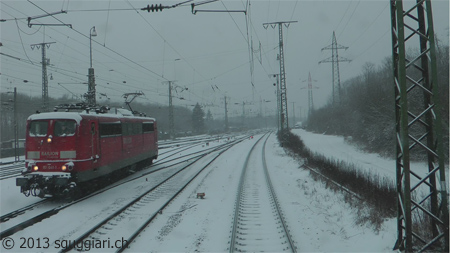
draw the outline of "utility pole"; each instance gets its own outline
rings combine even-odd
[[[431,0],[406,3],[412,5],[404,8],[402,0],[390,0],[391,16],[394,88],[395,92],[396,138],[396,149],[397,201],[397,241],[393,249],[408,252],[419,251],[449,252],[449,218],[447,192],[448,181],[446,183],[441,115],[441,107],[439,97],[440,91],[437,75],[436,47],[433,23]],[[426,154],[428,159],[426,167],[416,170],[410,166],[411,151]],[[417,57],[411,59],[407,58],[406,50],[418,46],[421,50]],[[418,98],[418,92],[423,94],[422,100]],[[415,70],[414,74],[408,70],[412,68]]]
[[[95,78],[94,69],[92,65],[92,38],[93,36],[97,36],[97,33],[94,25],[90,30],[90,34],[89,38],[90,42],[90,67],[88,70],[88,86],[87,101],[89,106],[96,106],[96,97]]]
[[[335,33],[333,30],[333,35],[332,44],[326,47],[322,48],[322,52],[324,50],[332,50],[332,57],[326,59],[318,62],[321,63],[331,62],[332,64],[332,75],[333,81],[332,86],[333,104],[338,103],[340,103],[341,95],[340,75],[339,68],[339,62],[350,62],[351,60],[341,57],[338,56],[338,49],[342,49],[346,50],[349,48],[338,44],[336,38]],[[337,88],[337,93],[336,91]]]
[[[224,99],[225,107],[225,132],[228,132],[229,128],[228,121],[228,116],[227,112],[228,114],[227,105],[227,98],[225,95]]]
[[[4,102],[1,104],[7,106],[7,109],[13,111],[13,123],[14,141],[14,152],[15,162],[21,161],[20,160],[20,159],[18,151],[19,146],[18,141],[18,129],[17,110],[17,89],[18,88],[14,87],[14,92],[5,92],[8,94],[13,93],[13,99],[8,99],[8,102]],[[8,118],[10,117],[8,116],[4,116]],[[8,121],[9,123],[9,118]]]
[[[49,63],[49,59],[46,58],[46,47],[49,48],[51,44],[55,43],[57,42],[49,42],[45,43],[41,43],[33,44],[32,43],[31,48],[33,51],[35,46],[37,49],[42,48],[42,110],[45,112],[49,111],[48,86],[47,66]]]
[[[280,71],[279,76],[280,74],[280,130],[282,131],[289,128],[288,121],[287,97],[286,82],[285,71],[284,56],[283,39],[283,35],[282,30],[283,24],[288,28],[291,23],[295,23],[298,21],[287,21],[285,22],[281,22],[263,23],[263,26],[266,30],[269,25],[273,28],[275,28],[277,24],[279,28],[279,51]]]
[[[279,123],[281,122],[280,119],[281,118],[280,115],[281,110],[279,109],[281,108],[280,101],[281,101],[280,98],[279,79],[279,74],[272,74],[268,76],[271,77],[273,77],[272,76],[276,78],[276,85],[274,82],[274,86],[276,86],[276,91],[277,105],[277,109],[276,113],[277,117],[277,130],[280,131],[281,124]]]
[[[260,95],[260,114],[259,112],[261,119],[263,116],[262,103],[262,99]]]
[[[296,123],[295,116],[295,102],[291,102],[292,104],[293,113],[293,117],[292,128],[294,128]]]
[[[174,81],[168,81],[169,91],[169,134],[171,139],[174,139],[175,135],[174,134],[174,115],[172,99],[172,82]]]
[[[245,103],[243,100],[242,105],[242,125],[244,128],[245,124]]]
[[[18,139],[18,128],[17,109],[17,89],[18,88],[14,87],[14,138],[15,158],[15,162],[19,162],[20,160],[20,159],[18,151],[19,146]]]

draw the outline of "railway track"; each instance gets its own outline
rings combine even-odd
[[[36,207],[41,205],[49,201],[49,199],[46,199],[39,201],[21,208],[4,215],[3,214],[0,218],[0,223],[3,223],[18,216],[23,214],[27,211],[35,208]]]
[[[194,162],[215,151],[230,147],[235,144],[247,138],[247,135],[234,141],[200,151],[174,158],[154,165],[159,165],[158,169],[157,167],[147,172],[141,173],[119,183],[111,185],[107,187],[94,192],[86,196],[72,202],[63,204],[55,208],[52,208],[41,213],[29,219],[23,221],[18,224],[5,229],[4,228],[9,226],[4,226],[0,235],[0,240],[28,227],[44,219],[48,218],[73,205],[116,187],[130,182],[161,170],[167,169],[179,164],[188,162],[193,160]],[[2,222],[6,222],[23,214],[28,211],[34,209],[47,201],[42,201],[19,209],[2,216]],[[166,163],[166,166],[159,166]],[[175,153],[171,155],[177,154]]]
[[[199,175],[214,161],[227,150],[243,140],[243,139],[215,149],[208,153],[191,162],[154,187],[145,192],[109,216],[87,231],[82,235],[73,241],[71,245],[61,252],[66,252],[74,249],[76,245],[80,245],[86,240],[108,240],[115,235],[120,234],[122,238],[125,238],[126,243],[119,248],[118,252],[125,250],[146,227],[155,219],[157,215],[162,213],[169,204],[174,199]],[[205,165],[195,168],[194,165],[203,158],[209,160]],[[148,218],[143,220],[142,216]]]
[[[170,167],[184,162],[190,159],[194,159],[198,156],[217,147],[212,147],[195,152],[189,153],[170,159],[168,159],[182,152],[184,153],[188,150],[204,143],[205,142],[195,142],[190,145],[185,143],[183,146],[164,152],[160,154],[164,157],[153,164],[155,165],[163,166],[157,169],[151,170],[139,175],[139,174],[122,183],[123,184],[136,179],[140,177],[145,176],[160,170],[169,168]],[[39,207],[43,204],[48,202],[49,198],[41,201],[28,205],[13,211],[1,216],[0,219],[0,223],[4,223],[24,214],[28,211],[35,209]],[[89,194],[89,196],[94,196],[97,194],[118,186],[122,184],[117,184],[119,185],[109,186],[98,191],[93,193]],[[23,164],[21,165],[15,165],[15,167],[23,168]],[[2,234],[0,234],[0,237],[3,238]],[[207,143],[209,140],[206,140]],[[243,137],[246,138],[247,136]]]
[[[2,166],[0,169],[0,180],[2,180],[10,178],[15,177],[21,174],[22,169],[24,168],[24,163],[19,163],[21,164],[13,164],[5,166]]]
[[[167,158],[176,154],[180,152],[183,152],[187,150],[196,146],[202,145],[202,144],[211,142],[224,137],[210,137],[206,138],[196,138],[185,140],[175,141],[171,141],[167,143],[161,144],[160,150],[165,149],[173,148],[173,149],[159,153],[160,156],[171,152],[171,155],[166,156],[162,159],[159,160],[159,161],[167,159]],[[18,164],[13,164],[9,163],[8,165],[0,168],[0,180],[16,177],[20,175],[24,167],[24,162]]]
[[[284,216],[277,200],[276,193],[272,185],[266,164],[265,153],[265,146],[269,136],[267,136],[263,144],[260,143],[264,136],[258,140],[252,148],[244,164],[240,180],[236,197],[235,209],[229,249],[229,252],[259,252],[263,251],[274,252],[278,252],[287,251],[296,252],[296,248],[289,232]],[[258,155],[256,149],[257,145],[262,146],[262,153]]]
[[[180,146],[193,144],[195,143],[210,142],[226,138],[231,136],[227,135],[225,136],[206,136],[198,138],[199,137],[186,138],[178,140],[169,140],[158,142],[158,145],[159,149],[164,149],[174,147],[178,147]]]

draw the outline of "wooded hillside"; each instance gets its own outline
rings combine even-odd
[[[347,136],[351,140],[369,152],[375,152],[391,157],[395,155],[395,127],[394,92],[392,58],[386,58],[383,63],[378,66],[372,63],[366,63],[361,74],[343,83],[341,93],[341,103],[334,105],[330,102],[325,106],[313,112],[307,122],[307,130],[327,134]],[[440,105],[443,127],[445,152],[448,156],[449,138],[449,46],[438,46],[438,76]],[[415,102],[408,105],[410,110],[414,112],[423,109],[423,95],[418,88],[412,92]],[[413,153],[414,159],[421,159],[424,154]],[[417,76],[415,69],[410,68],[408,75]],[[407,52],[412,58],[419,53],[411,50]],[[419,129],[411,128],[411,132]]]

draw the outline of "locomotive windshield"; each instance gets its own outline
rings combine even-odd
[[[48,126],[49,122],[47,121],[32,121],[30,125],[29,135],[31,136],[38,137],[36,136],[42,137],[47,135]]]
[[[54,132],[55,136],[73,136],[75,133],[76,126],[76,122],[72,120],[59,120],[55,122],[54,128]]]

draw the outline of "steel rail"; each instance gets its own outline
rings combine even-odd
[[[98,229],[107,223],[115,217],[116,217],[122,213],[130,207],[135,204],[141,200],[146,196],[151,193],[152,193],[177,175],[182,172],[207,155],[211,153],[225,148],[228,149],[233,145],[224,146],[215,149],[211,151],[198,156],[195,160],[186,165],[168,177],[160,183],[153,187],[131,201],[126,205],[107,217],[96,225],[87,231],[82,235],[76,239],[66,248],[60,251],[62,252],[66,252],[71,250],[77,245]],[[131,238],[123,248],[128,247],[129,243],[146,227],[142,226],[137,232],[135,232]],[[163,207],[158,210],[152,217],[156,216],[158,212],[164,209],[168,204],[167,202]],[[146,222],[147,226],[151,222],[152,218],[150,218],[151,220]],[[180,190],[169,202],[178,195]],[[188,184],[192,181],[190,181],[186,184]]]
[[[278,201],[276,193],[271,181],[269,173],[267,166],[265,154],[265,149],[267,141],[270,135],[269,133],[269,135],[266,139],[263,146],[262,151],[263,166],[266,178],[266,180],[270,190],[270,192],[274,201],[277,212],[283,226],[285,234],[288,239],[289,244],[292,251],[292,252],[296,252],[297,250],[296,246],[294,245],[294,241],[291,236],[288,229],[287,223],[282,213],[280,205]]]
[[[24,213],[28,210],[30,210],[34,208],[39,205],[49,201],[49,199],[46,199],[39,201],[21,208],[6,214],[1,216],[0,219],[0,223],[6,222],[7,221]]]
[[[157,215],[161,213],[186,187],[196,178],[211,164],[221,155],[233,146],[243,141],[244,139],[244,138],[240,140],[225,148],[201,169],[180,189],[156,212],[131,236],[127,239],[125,245],[121,245],[123,246],[116,251],[118,252],[123,252],[138,235],[155,219]]]
[[[119,186],[130,182],[158,171],[169,168],[193,159],[199,158],[199,159],[203,156],[207,155],[207,153],[197,155],[186,160],[182,160],[179,162],[163,167],[151,171],[143,174],[138,177],[127,180],[116,185],[111,186],[101,189],[81,198],[61,206],[57,207],[44,212],[36,216],[24,221],[19,224],[9,228],[0,232],[0,240],[26,228],[33,225],[38,222],[44,219],[49,218],[57,213],[62,210],[80,202],[99,194]],[[215,151],[216,149],[220,149],[227,146],[233,144],[230,142],[217,147],[213,147],[209,149],[206,152],[211,152]],[[184,158],[187,156],[193,155],[191,154],[176,158],[169,161],[163,162],[164,163]],[[241,138],[234,141],[243,141],[246,138]],[[204,151],[195,152],[192,154],[200,153],[205,152],[205,149]]]
[[[251,155],[256,146],[259,142],[264,136],[264,135],[254,144],[245,160],[244,165],[242,170],[238,187],[238,192],[237,190],[236,197],[235,208],[233,225],[231,238],[230,242],[229,253],[234,252],[235,246],[236,241],[235,240],[236,237],[238,224],[239,208],[241,202],[241,198],[243,190],[246,172],[247,172],[248,163]]]

